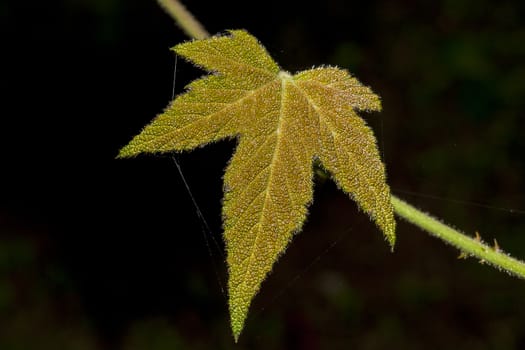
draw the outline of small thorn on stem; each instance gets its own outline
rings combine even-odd
[[[467,259],[469,255],[466,252],[462,251],[461,250],[459,257],[458,255],[457,259]]]
[[[502,252],[501,251],[500,247],[496,239],[494,237],[494,251],[498,252]]]
[[[481,237],[478,231],[476,231],[475,234],[476,238],[475,236],[475,240],[478,242],[481,242]]]

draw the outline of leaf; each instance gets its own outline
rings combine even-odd
[[[167,109],[121,150],[119,157],[129,157],[145,152],[154,153],[187,150],[226,138],[236,137],[239,143],[224,176],[224,192],[223,215],[229,277],[229,304],[232,328],[236,341],[243,328],[250,303],[277,259],[284,251],[294,234],[299,232],[306,218],[308,205],[312,202],[313,184],[313,163],[316,159],[330,173],[341,189],[350,195],[364,212],[368,213],[383,232],[392,247],[395,241],[395,226],[389,188],[386,184],[384,167],[380,158],[373,133],[354,110],[380,111],[380,99],[369,88],[362,85],[345,70],[329,67],[311,69],[293,75],[281,70],[258,41],[246,31],[234,30],[227,35],[192,41],[175,46],[174,52],[213,74],[190,83],[187,92],[177,97]]]

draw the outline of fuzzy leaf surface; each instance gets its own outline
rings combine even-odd
[[[299,232],[306,218],[308,205],[312,202],[313,186],[313,160],[318,159],[340,187],[374,220],[392,246],[395,241],[395,226],[389,188],[386,183],[384,167],[379,155],[374,135],[363,119],[356,114],[356,110],[380,111],[380,99],[367,87],[360,83],[345,70],[329,67],[310,69],[293,75],[281,70],[258,41],[246,31],[234,30],[225,35],[182,43],[174,48],[175,52],[212,74],[190,83],[186,92],[178,97],[119,153],[119,157],[128,157],[143,153],[155,153],[187,150],[226,138],[238,138],[238,145],[224,176],[224,200],[223,207],[224,235],[227,252],[229,304],[232,330],[236,340],[242,331],[250,304],[276,260],[285,250],[294,234]]]

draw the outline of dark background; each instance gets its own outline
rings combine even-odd
[[[0,6],[3,40],[2,96],[0,217],[0,349],[350,349],[525,349],[525,283],[471,259],[457,260],[458,252],[406,223],[399,222],[397,250],[391,255],[379,231],[333,183],[318,181],[308,222],[276,265],[256,299],[238,346],[234,346],[229,327],[226,300],[219,287],[226,280],[223,258],[213,239],[222,247],[220,213],[222,172],[236,144],[225,141],[178,156],[191,189],[212,230],[206,234],[212,253],[208,251],[197,214],[170,157],[143,156],[130,160],[114,160],[119,149],[169,103],[172,88],[174,57],[169,48],[187,38],[153,1],[96,0],[6,1]],[[516,257],[525,258],[525,3],[521,1],[361,1],[327,0],[310,4],[288,1],[201,1],[186,3],[212,34],[230,28],[245,28],[260,39],[280,65],[291,72],[324,63],[347,68],[382,97],[385,111],[365,116],[378,137],[393,192],[470,234],[478,230],[488,243],[496,237],[501,247]],[[177,71],[177,92],[202,72],[179,60]]]

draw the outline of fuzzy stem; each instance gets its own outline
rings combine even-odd
[[[196,39],[203,39],[209,37],[209,34],[201,23],[188,11],[184,5],[177,0],[157,0],[159,4],[176,22],[185,32],[189,37]]]
[[[525,278],[525,263],[508,256],[497,247],[491,247],[482,243],[480,237],[472,238],[467,236],[414,207],[392,195],[391,201],[397,215],[426,231],[432,235],[454,246],[464,253],[477,257],[483,262],[486,262],[497,268],[521,278]]]
[[[431,235],[440,239],[456,247],[462,252],[479,258],[481,262],[486,262],[498,269],[503,270],[518,277],[525,279],[525,263],[508,256],[497,247],[493,248],[487,245],[483,244],[479,238],[474,239],[444,224],[438,220],[394,196],[391,196],[391,202],[397,215],[426,231]],[[191,38],[198,39],[203,39],[210,36],[199,21],[177,0],[158,0],[162,7],[176,20],[179,25]]]

